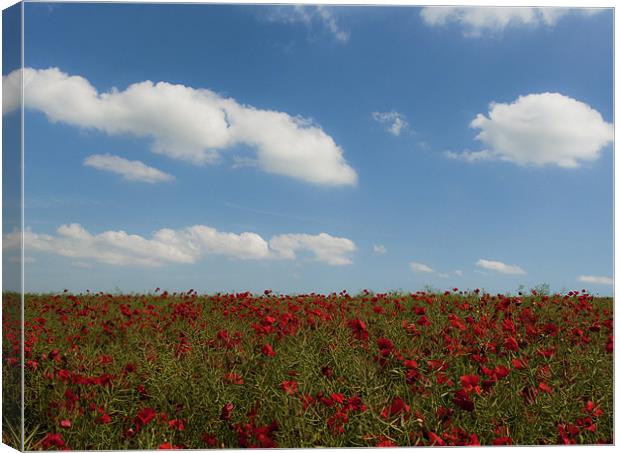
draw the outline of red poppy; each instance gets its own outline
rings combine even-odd
[[[358,339],[363,341],[368,339],[369,335],[366,329],[366,325],[363,320],[358,319],[348,320],[348,325],[351,329],[353,331],[353,335]]]
[[[140,410],[134,419],[134,423],[139,427],[144,426],[151,422],[155,418],[157,414],[155,410],[149,407],[147,407]]]
[[[71,421],[67,419],[64,419],[60,421],[60,427],[66,429],[71,428],[72,424],[72,422]]]
[[[460,377],[460,382],[462,387],[465,392],[469,393],[474,392],[480,394],[481,390],[479,386],[479,376],[475,375],[464,375]]]
[[[291,395],[295,394],[298,390],[298,383],[295,381],[284,381],[281,383],[281,387],[285,393]]]
[[[112,419],[108,414],[104,412],[102,415],[98,416],[95,420],[96,423],[101,424],[107,424],[111,423]]]
[[[394,447],[399,446],[393,442],[389,439],[386,438],[382,436],[382,437],[379,438],[379,442],[376,445],[376,447],[384,448],[389,447]]]
[[[441,437],[436,434],[432,432],[428,432],[429,444],[429,445],[446,446],[445,442]]]
[[[469,412],[473,411],[475,407],[473,401],[471,401],[468,394],[465,390],[461,389],[455,392],[455,396],[453,400],[453,403],[460,408],[464,410]]]
[[[234,405],[232,402],[228,402],[222,407],[220,415],[220,419],[224,421],[230,421],[234,407]]]
[[[513,445],[513,442],[511,438],[507,436],[501,436],[503,437],[498,437],[493,440],[492,443],[494,445]]]
[[[43,439],[41,444],[44,450],[48,450],[52,447],[60,448],[64,449],[66,446],[61,434],[57,433],[47,433]]]
[[[381,418],[388,419],[396,415],[403,413],[410,412],[410,406],[405,403],[400,397],[395,397],[390,406],[384,409],[381,413]]]
[[[508,337],[504,342],[504,347],[508,350],[512,351],[516,351],[520,348],[519,347],[518,343],[514,337]]]
[[[204,433],[201,438],[204,443],[209,447],[213,447],[217,446],[218,442],[217,438],[215,436],[208,433]]]
[[[266,344],[261,347],[261,353],[266,356],[270,357],[274,357],[276,354],[273,348],[270,344]]]

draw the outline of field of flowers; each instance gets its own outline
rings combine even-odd
[[[121,449],[357,446],[551,444],[613,443],[613,301],[609,298],[595,298],[582,291],[559,295],[492,295],[475,291],[465,293],[455,290],[443,293],[381,294],[310,294],[294,296],[244,293],[201,296],[192,290],[178,294],[163,292],[141,295],[79,294],[27,295],[25,311],[25,449]],[[19,323],[6,315],[3,321],[4,348],[3,371],[5,377],[19,367]],[[10,442],[10,422],[4,419],[3,439]],[[5,387],[5,399],[15,394]]]

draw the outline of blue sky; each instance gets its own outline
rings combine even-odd
[[[459,287],[501,292],[548,283],[554,290],[587,288],[601,294],[611,294],[613,180],[612,11],[571,10],[381,7],[303,7],[183,5],[25,4],[25,63],[26,71],[25,158],[26,290],[39,291],[194,289],[205,292],[271,289],[282,292],[385,290]],[[9,122],[16,112],[8,108],[3,119]]]

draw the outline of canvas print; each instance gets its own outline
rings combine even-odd
[[[100,450],[613,444],[613,8],[542,7],[270,5],[40,2],[21,2],[3,11],[3,195],[2,442],[19,450]]]

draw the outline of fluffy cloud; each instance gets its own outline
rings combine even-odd
[[[435,271],[434,270],[425,264],[416,262],[412,262],[408,265],[410,265],[410,269],[415,273],[432,273]]]
[[[420,15],[426,24],[432,26],[441,26],[451,22],[460,24],[463,29],[463,35],[467,37],[478,37],[489,34],[496,35],[508,27],[524,26],[554,26],[559,19],[572,12],[587,15],[592,15],[601,10],[584,8],[574,9],[550,7],[544,8],[520,7],[426,7],[421,10]]]
[[[164,182],[174,180],[173,176],[147,165],[140,161],[132,161],[116,156],[109,154],[91,155],[84,160],[84,165],[92,167],[101,170],[116,173],[122,175],[124,179],[131,181],[135,181],[151,183]]]
[[[372,118],[376,121],[382,124],[386,127],[388,132],[395,136],[399,136],[402,130],[407,129],[409,125],[404,114],[393,111],[389,112],[372,112]]]
[[[504,274],[514,274],[516,275],[521,274],[525,274],[524,270],[518,266],[514,265],[509,265],[499,261],[488,260],[484,259],[480,259],[476,262],[476,266],[480,267],[484,269],[495,271]]]
[[[538,166],[553,165],[565,168],[578,167],[582,161],[592,161],[598,158],[602,149],[613,140],[613,125],[605,122],[600,113],[584,103],[558,93],[542,93],[522,96],[512,103],[490,103],[488,116],[479,113],[469,126],[480,131],[476,138],[489,148],[479,151],[468,151],[460,153],[446,152],[448,158],[465,160],[471,162],[486,160],[501,160],[523,165],[533,165]]]
[[[269,244],[272,250],[280,257],[287,259],[295,259],[297,251],[309,251],[313,253],[317,261],[321,261],[333,266],[350,264],[353,262],[348,255],[356,250],[354,243],[350,240],[346,238],[340,238],[331,236],[325,232],[318,235],[296,234],[286,234],[275,236],[270,240]]]
[[[603,276],[581,275],[579,276],[578,276],[577,280],[581,282],[594,284],[605,285],[613,285],[613,279],[608,277]]]
[[[115,89],[100,94],[84,77],[66,74],[55,68],[40,70],[24,68],[25,107],[43,112],[51,122],[60,122],[83,128],[94,129],[112,135],[130,135],[152,139],[152,151],[195,164],[207,164],[219,160],[219,151],[241,145],[255,149],[258,166],[262,171],[293,177],[310,183],[335,186],[357,184],[357,173],[345,162],[342,149],[317,125],[307,119],[282,112],[258,109],[221,96],[207,89],[196,89],[178,84],[146,81],[132,84],[123,91]],[[13,109],[19,104],[8,100],[2,104],[4,112]],[[2,79],[10,81],[17,77],[15,71]]]
[[[349,255],[357,249],[350,239],[335,237],[322,233],[317,235],[297,234],[286,234],[273,236],[268,242],[256,233],[246,232],[239,234],[219,231],[208,226],[198,225],[178,230],[164,229],[156,231],[150,239],[120,231],[108,231],[98,234],[92,234],[78,224],[69,224],[58,227],[56,235],[38,234],[28,230],[24,234],[25,248],[30,252],[50,253],[76,259],[89,259],[113,265],[142,266],[152,267],[170,264],[192,264],[209,255],[219,255],[244,260],[287,259],[296,259],[296,252],[305,251],[312,253],[315,260],[331,265],[343,265],[353,263]],[[20,244],[20,236],[17,231],[3,237],[3,247],[8,250],[18,248]]]
[[[387,251],[384,245],[380,244],[373,244],[373,252],[377,254],[383,254],[387,252]]]
[[[3,77],[2,84],[2,110],[3,114],[16,110],[20,107],[22,89],[21,80],[21,71],[16,70]]]
[[[342,43],[347,43],[350,37],[350,33],[342,29],[338,23],[333,13],[333,9],[323,5],[312,6],[302,5],[295,5],[291,6],[285,6],[273,9],[267,17],[267,20],[274,22],[281,22],[290,24],[301,23],[310,28],[314,24],[318,24],[324,28],[338,41]]]

